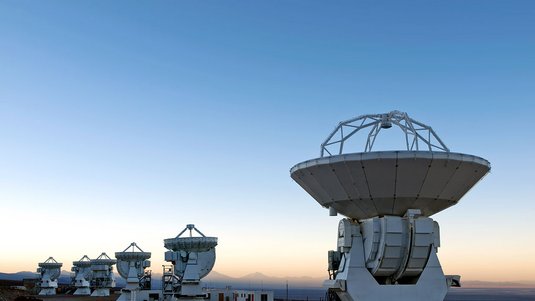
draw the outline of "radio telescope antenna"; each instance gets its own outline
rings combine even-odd
[[[115,277],[113,273],[113,267],[116,263],[116,259],[112,259],[104,252],[95,259],[91,259],[91,269],[93,273],[91,284],[94,290],[91,296],[110,296],[110,288],[115,287]]]
[[[340,123],[321,145],[320,157],[296,164],[290,171],[291,177],[321,205],[329,210],[331,215],[341,214],[347,217],[340,221],[338,230],[337,249],[328,252],[329,279],[324,284],[329,290],[329,296],[337,296],[342,300],[370,301],[375,300],[420,301],[442,301],[450,285],[460,285],[460,275],[444,276],[436,253],[440,246],[439,225],[430,216],[456,204],[490,169],[490,163],[485,159],[467,154],[451,152],[437,135],[432,128],[409,117],[407,113],[393,111],[388,113],[364,115]],[[375,139],[381,130],[388,129],[394,125],[402,129],[406,146],[396,151],[373,151]],[[369,130],[363,152],[345,152],[348,141],[360,130]]]
[[[40,275],[40,285],[41,291],[40,289],[39,295],[56,295],[56,288],[58,287],[57,280],[60,275],[61,271],[62,263],[58,263],[53,257],[49,257],[45,262],[38,263],[38,267],[37,271]]]
[[[71,270],[74,274],[73,281],[74,285],[76,288],[74,295],[91,295],[90,284],[92,273],[91,266],[91,262],[90,258],[85,254],[81,259],[77,261],[73,261],[73,266]]]
[[[126,249],[121,252],[116,252],[115,256],[117,260],[117,270],[121,276],[126,280],[126,284],[125,288],[121,290],[121,296],[117,300],[119,301],[136,300],[137,293],[141,290],[151,290],[151,271],[145,272],[145,268],[150,267],[150,261],[148,260],[151,256],[151,252],[145,252],[133,241]]]
[[[207,237],[192,224],[188,224],[176,237],[163,240],[165,248],[169,250],[165,254],[165,260],[172,263],[172,267],[164,266],[164,272],[162,289],[165,300],[171,300],[175,296],[184,299],[203,297],[207,295],[203,293],[201,279],[207,275],[212,269],[215,263],[216,254],[214,249],[217,245],[217,237]],[[189,236],[181,237],[188,229],[189,231]],[[200,235],[199,237],[193,237],[193,231]]]

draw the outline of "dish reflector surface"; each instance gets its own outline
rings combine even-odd
[[[337,155],[305,161],[296,165],[290,170],[292,178],[322,206],[331,207],[341,214],[358,220],[387,215],[403,216],[408,209],[420,209],[425,216],[430,216],[456,204],[490,169],[490,162],[477,156],[459,153],[426,151],[378,151]]]
[[[176,238],[164,239],[164,246],[168,249],[175,251],[201,252],[207,251],[217,246],[217,237],[178,237]]]

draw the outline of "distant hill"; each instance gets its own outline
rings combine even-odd
[[[273,277],[260,273],[254,273],[239,277],[232,277],[213,270],[207,277],[203,279],[204,284],[209,287],[220,288],[231,286],[237,288],[252,288],[281,289],[286,287],[286,283],[288,282],[289,287],[298,288],[308,288],[321,287],[324,278],[300,277]],[[38,278],[38,274],[32,272],[24,271],[15,273],[0,273],[0,280],[16,280],[20,281],[24,278]],[[68,284],[71,280],[71,272],[63,271],[57,282],[61,284]],[[152,280],[153,287],[156,289],[161,288],[161,274],[153,273]],[[116,278],[117,286],[125,286],[125,281],[115,272]]]
[[[23,279],[30,278],[39,278],[39,275],[37,273],[26,271],[21,271],[23,272],[11,273],[0,273],[0,280],[11,280],[22,281]],[[71,282],[70,274],[71,273],[66,271],[62,271],[60,276],[58,280],[58,283],[63,284],[67,284]]]
[[[216,287],[224,287],[229,285],[234,287],[247,288],[268,288],[272,289],[285,288],[287,283],[289,287],[298,288],[314,288],[321,287],[323,282],[324,278],[305,277],[272,277],[258,272],[235,278],[213,271],[204,279],[206,285]]]
[[[239,277],[233,277],[220,273],[216,271],[212,271],[207,277],[203,278],[204,286],[212,288],[223,288],[229,286],[234,288],[253,289],[285,289],[287,281],[290,288],[321,288],[324,278],[300,277],[273,277],[260,273],[254,273]],[[152,285],[155,290],[161,288],[161,274],[152,273]]]
[[[12,280],[21,281],[26,278],[39,278],[39,275],[37,273],[26,271],[14,273],[0,273],[0,280]],[[71,272],[63,270],[60,275],[58,279],[59,284],[71,284]],[[115,272],[117,286],[125,286],[125,281]]]
[[[205,286],[215,288],[222,288],[227,286],[231,286],[235,288],[252,289],[285,289],[287,282],[290,289],[303,288],[321,288],[325,278],[315,277],[272,277],[258,272],[245,275],[241,277],[233,277],[220,273],[216,271],[212,271],[203,281]],[[498,282],[469,280],[467,281],[461,281],[462,287],[473,288],[535,288],[535,281]],[[15,280],[20,281],[25,278],[37,278],[39,274],[27,271],[13,273],[0,273],[0,280]],[[61,284],[69,284],[71,280],[71,272],[66,271],[62,271],[58,281]],[[153,288],[157,289],[161,288],[161,274],[153,273],[152,280]],[[120,277],[116,271],[116,281],[118,287],[123,287],[126,281]]]
[[[535,281],[527,281],[507,282],[502,282],[480,281],[472,280],[464,281],[461,280],[461,286],[469,288],[535,288]]]
[[[11,273],[1,273],[0,271],[0,280],[12,280],[21,281],[25,278],[38,278],[38,277],[37,273],[35,273],[27,271],[21,271],[23,272]]]

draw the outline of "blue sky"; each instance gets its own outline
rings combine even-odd
[[[325,275],[325,251],[334,248],[337,218],[332,218],[289,178],[289,168],[299,162],[319,156],[319,145],[339,121],[361,114],[400,110],[433,127],[451,150],[482,156],[492,162],[493,170],[460,204],[435,216],[442,226],[441,258],[446,271],[491,280],[534,279],[535,262],[531,259],[535,244],[526,240],[534,226],[535,205],[530,188],[534,179],[532,116],[535,112],[535,3],[531,1],[342,1],[333,4],[320,1],[46,1],[0,1],[0,183],[1,227],[20,229],[6,235],[7,248],[0,248],[0,271],[32,270],[38,261],[53,255],[67,263],[87,253],[90,257],[122,250],[132,241],[153,252],[154,263],[163,257],[162,239],[176,235],[186,223],[196,223],[202,232],[220,237],[216,270],[237,276],[256,271],[279,276]],[[28,237],[43,245],[41,251],[32,250]],[[504,262],[513,252],[519,259],[513,264]],[[94,235],[94,228],[103,229],[104,235]],[[141,223],[147,231],[138,231]]]

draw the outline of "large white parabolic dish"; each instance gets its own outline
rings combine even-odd
[[[456,204],[490,169],[490,163],[485,159],[472,155],[448,152],[424,151],[374,151],[370,152],[343,154],[319,158],[302,162],[290,169],[291,177],[320,204],[325,207],[329,207],[346,216],[358,220],[387,215],[402,216],[409,209],[420,209],[425,216],[430,216]]]

